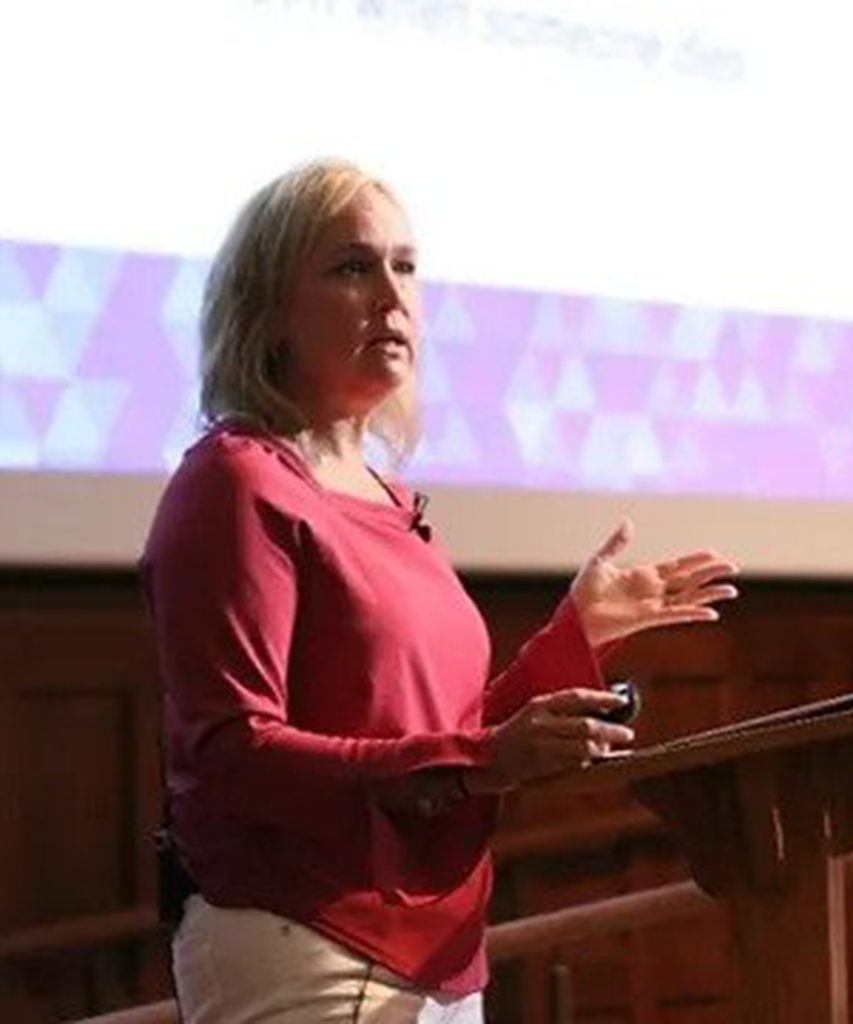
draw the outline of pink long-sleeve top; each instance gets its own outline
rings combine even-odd
[[[550,622],[525,645],[509,669],[488,683],[489,643],[483,622],[436,540],[414,529],[412,502],[404,488],[393,485],[394,506],[324,490],[295,451],[266,434],[232,423],[217,427],[189,450],[162,497],[142,562],[143,580],[153,620],[163,679],[166,765],[172,828],[185,865],[205,898],[223,907],[260,907],[298,920],[423,987],[469,993],[486,981],[483,941],[491,868],[487,847],[496,809],[492,798],[470,798],[433,817],[387,815],[373,798],[372,783],[428,767],[485,765],[487,726],[506,719],[534,695],[574,686],[600,686],[600,675],[570,599],[563,602]]]

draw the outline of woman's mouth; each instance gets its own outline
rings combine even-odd
[[[402,334],[398,332],[388,332],[371,336],[368,340],[368,348],[381,347],[390,351],[400,349],[408,351],[411,349],[410,341]]]

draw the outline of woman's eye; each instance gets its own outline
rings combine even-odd
[[[400,260],[395,265],[395,269],[397,273],[408,275],[416,275],[417,269],[415,262],[411,260]]]
[[[369,264],[366,260],[358,259],[349,259],[337,265],[335,272],[342,276],[357,276],[367,273],[370,269]]]

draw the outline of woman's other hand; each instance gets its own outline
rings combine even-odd
[[[597,716],[624,705],[625,698],[604,690],[570,689],[533,698],[511,718],[493,729],[489,745],[490,763],[489,768],[469,770],[465,777],[470,792],[491,792],[509,788],[526,781],[582,767],[614,748],[626,747],[633,741],[634,733],[630,728],[603,721]]]
[[[447,810],[460,800],[470,795],[499,793],[513,788],[523,782],[581,767],[615,747],[624,747],[633,741],[633,731],[626,727],[601,721],[597,716],[626,705],[626,698],[606,690],[590,690],[577,688],[536,697],[505,722],[488,730],[488,767],[437,767],[383,780],[372,785],[374,797],[386,811],[431,816]]]
[[[624,521],[583,567],[572,583],[571,593],[590,643],[597,647],[648,628],[688,623],[716,621],[719,616],[712,603],[737,597],[737,588],[722,580],[737,573],[737,567],[731,562],[710,551],[697,551],[653,564],[619,567],[614,560],[629,545],[633,532],[631,522]]]

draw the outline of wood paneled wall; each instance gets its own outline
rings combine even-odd
[[[0,582],[0,938],[35,924],[154,903],[152,836],[159,814],[157,674],[135,579],[131,573],[5,570]],[[645,707],[637,729],[640,744],[851,689],[853,685],[853,585],[752,581],[721,624],[638,637],[616,652],[606,670],[613,679],[630,675],[642,689]],[[736,1020],[726,922],[713,913],[699,919],[601,940],[500,969],[490,994],[490,1018],[497,1022],[551,1022],[558,981],[580,1024],[719,1024]],[[624,793],[571,797],[553,785],[509,798],[497,844],[499,867],[494,919],[520,916],[687,876],[673,838],[636,809]],[[79,955],[0,966],[0,1019],[18,1024],[45,1024],[97,1009],[160,997],[169,990],[162,941],[118,944],[104,958]],[[476,578],[467,583],[492,628],[496,666],[506,661],[558,601],[565,584],[552,579]]]

